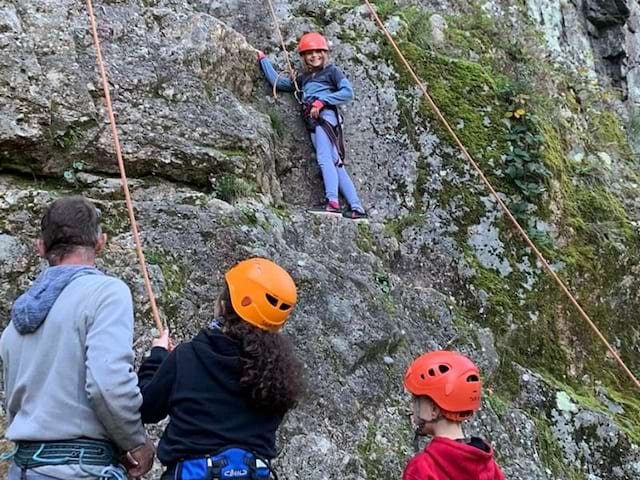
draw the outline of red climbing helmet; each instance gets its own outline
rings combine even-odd
[[[460,422],[469,418],[480,408],[481,400],[481,389],[482,385],[479,371],[475,364],[464,355],[449,351],[434,351],[420,356],[412,363],[405,374],[404,385],[407,390],[415,396],[428,396],[442,411],[442,415],[449,420]]]
[[[325,37],[319,33],[315,32],[311,32],[303,35],[300,39],[298,49],[299,54],[312,50],[322,50],[327,51],[329,50],[327,41]]]

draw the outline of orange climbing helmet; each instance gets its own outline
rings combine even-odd
[[[295,283],[289,274],[281,267],[272,261],[264,258],[253,258],[241,262],[230,269],[225,275],[233,308],[242,319],[255,326],[264,330],[274,332],[280,329],[287,320],[297,301],[297,293]]]
[[[461,354],[449,351],[434,351],[420,356],[409,366],[404,379],[404,387],[415,396],[428,396],[442,411],[442,415],[449,420],[460,422],[469,418],[480,408],[481,400],[481,389],[482,385],[478,368],[470,359]]]
[[[321,50],[328,51],[329,49],[328,44],[326,38],[321,34],[316,32],[312,32],[303,35],[300,39],[298,47],[298,53],[301,54],[307,51],[314,50]]]

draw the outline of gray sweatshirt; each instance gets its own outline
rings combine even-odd
[[[139,410],[142,400],[133,368],[133,308],[130,290],[122,281],[109,276],[88,274],[72,278],[53,303],[44,322],[32,333],[20,334],[12,321],[5,330],[0,341],[0,354],[3,364],[8,427],[5,434],[8,439],[41,441],[71,439],[82,437],[111,441],[124,450],[129,450],[145,442],[145,432],[140,419]]]

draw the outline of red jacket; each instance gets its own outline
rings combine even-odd
[[[490,446],[478,438],[473,438],[471,443],[465,443],[442,437],[436,437],[425,447],[424,451],[412,458],[405,469],[402,480],[504,480],[504,475],[493,458],[493,452]]]

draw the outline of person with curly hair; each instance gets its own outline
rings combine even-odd
[[[153,341],[151,354],[141,366],[138,373],[143,400],[141,411],[143,423],[157,423],[169,415],[170,420],[158,445],[157,456],[166,468],[162,480],[205,480],[231,477],[238,480],[270,478],[272,471],[270,462],[276,455],[276,432],[286,413],[297,405],[305,389],[303,365],[295,355],[290,340],[279,332],[290,316],[297,299],[296,286],[289,274],[274,262],[259,257],[238,263],[225,274],[225,285],[216,303],[215,320],[190,341],[173,348],[167,330],[160,338]]]

